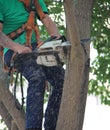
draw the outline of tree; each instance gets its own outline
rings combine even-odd
[[[88,84],[89,72],[89,42],[91,41],[86,42],[90,37],[94,37],[94,46],[98,51],[98,55],[97,59],[93,63],[92,71],[96,76],[97,79],[92,79],[90,82],[89,93],[94,93],[97,95],[101,95],[102,102],[109,104],[109,92],[108,90],[110,81],[109,78],[110,73],[109,70],[109,39],[110,41],[109,34],[109,22],[110,0],[95,0],[97,1],[91,0],[88,1],[84,0],[65,0],[64,2],[67,25],[68,38],[72,44],[70,59],[66,72],[65,79],[64,91],[62,101],[60,113],[58,123],[57,130],[61,129],[66,130],[64,129],[80,130],[82,129],[86,100]],[[19,130],[23,130],[24,126],[24,121],[25,115],[24,111],[19,111],[16,109],[13,96],[7,88],[7,76],[2,70],[2,66],[0,66],[0,113],[2,117],[9,129]],[[51,13],[59,14],[54,17],[58,24],[60,28],[62,34],[64,34],[64,27],[62,23],[60,27],[60,24],[64,19],[60,19],[61,13],[64,9],[61,2],[56,3],[50,0],[45,0],[48,6]],[[47,36],[45,37],[43,34],[44,40]],[[92,23],[91,25],[91,17],[92,18]],[[45,29],[41,28],[41,31]],[[68,87],[68,85],[71,81],[71,83]],[[89,35],[92,31],[91,36]],[[94,2],[94,7],[92,6]],[[73,8],[75,4],[75,9]],[[81,44],[79,43],[81,39]],[[106,87],[104,87],[105,85],[106,83]],[[66,119],[63,117],[67,117]],[[91,16],[93,11],[92,17]],[[1,59],[0,62],[1,64]]]
[[[110,1],[108,0],[97,0],[95,3],[93,10],[92,21],[92,25],[91,34],[93,41],[93,45],[94,47],[97,51],[97,56],[91,66],[91,72],[94,76],[96,78],[92,78],[90,81],[89,86],[89,93],[95,94],[95,95],[100,97],[101,101],[101,103],[108,105],[110,105],[110,91],[109,93],[110,87],[110,64],[109,66],[110,59],[110,55],[109,51],[110,45],[110,39],[109,35],[110,31]]]
[[[71,49],[70,58],[69,64],[67,69],[66,72],[62,101],[59,115],[57,127],[57,130],[63,129],[64,130],[82,130],[82,128],[84,116],[86,101],[87,92],[88,88],[89,72],[89,44],[85,44],[83,41],[81,45],[80,42],[80,40],[84,41],[86,39],[90,38],[91,17],[92,13],[93,5],[94,1],[92,0],[87,1],[85,0],[78,0],[78,2],[75,6],[73,0],[65,0],[64,3],[66,16],[67,26],[69,37],[69,39],[72,45]],[[73,8],[76,7],[75,9]]]
[[[25,118],[25,114],[23,110],[18,110],[16,107],[15,103],[15,99],[10,91],[9,92],[8,85],[8,77],[7,73],[4,73],[3,69],[2,64],[1,64],[0,65],[0,113],[7,126],[9,130],[24,130],[24,124]],[[0,63],[1,63],[2,63],[2,58],[0,58]]]

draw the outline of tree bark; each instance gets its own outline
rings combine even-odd
[[[4,119],[6,126],[7,124],[8,129],[11,130],[11,124],[12,118],[8,111],[4,105],[3,102],[0,102],[0,116],[1,114],[3,121]]]
[[[9,129],[10,129],[10,126],[11,128],[13,124],[12,122],[13,120],[14,124],[13,128],[14,127],[15,128],[16,126],[16,129],[14,130],[17,130],[17,128],[20,130],[24,130],[25,126],[24,127],[25,121],[25,114],[23,110],[19,110],[17,109],[15,104],[15,100],[11,92],[9,91],[8,86],[9,82],[8,84],[8,77],[7,73],[4,73],[2,66],[2,64],[0,64],[0,73],[1,71],[0,76],[0,99],[2,104],[0,106],[1,108],[1,112],[3,112],[3,110],[7,113],[8,111],[8,116],[10,117],[11,121],[9,122],[7,122],[7,120],[6,115],[3,115],[3,113],[0,115],[4,116],[4,120],[6,124],[8,123],[8,125],[7,125]],[[2,59],[0,57],[0,63],[2,63]],[[3,108],[4,106],[4,110]],[[11,124],[9,124],[10,122]]]
[[[89,55],[90,51],[89,48],[89,44],[85,44],[85,42],[84,41],[81,45],[81,39],[86,39],[89,37],[90,39],[90,32],[91,18],[92,6],[94,1],[92,0],[86,1],[88,0],[78,0],[78,1],[77,5],[74,5],[74,1],[72,0],[65,0],[64,3],[65,10],[66,16],[67,27],[69,35],[69,39],[71,43],[72,47],[71,45],[70,59],[68,68],[66,70],[64,86],[61,105],[59,115],[57,126],[57,130],[82,130],[84,117],[86,101],[88,87],[89,73],[89,64],[90,60]]]

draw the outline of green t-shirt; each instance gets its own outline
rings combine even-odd
[[[29,14],[24,7],[23,3],[18,0],[0,0],[0,22],[4,23],[3,24],[3,31],[5,34],[9,34],[9,33],[14,31],[20,27],[25,23],[27,22]],[[20,43],[20,44],[24,44],[26,41],[26,34],[25,32],[16,39],[13,41]],[[48,12],[45,4],[43,0],[39,0],[39,2],[43,10],[43,11],[47,13]],[[34,33],[33,33],[31,41],[33,42],[37,41],[36,40]],[[6,48],[5,47],[4,52],[7,52],[8,49]]]

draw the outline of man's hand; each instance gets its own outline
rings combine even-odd
[[[26,47],[17,43],[14,42],[3,33],[0,31],[0,45],[4,47],[8,48],[14,51],[14,52],[21,53],[28,53],[33,51],[28,47]]]
[[[18,44],[16,44],[13,49],[14,51],[20,54],[23,53],[29,53],[33,51],[28,47]]]

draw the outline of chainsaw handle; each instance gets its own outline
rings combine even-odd
[[[57,36],[53,36],[49,37],[45,42],[44,40],[44,43],[47,42],[51,41],[57,38]]]
[[[58,38],[56,37],[58,36],[53,36],[53,38],[57,40],[62,40],[62,42],[63,42],[67,41],[66,37],[63,35],[62,35]],[[57,39],[56,39],[56,38],[57,38]]]
[[[53,40],[60,40],[61,38],[62,42],[67,41],[66,37],[63,35],[58,39],[56,39],[57,37],[58,36],[53,36],[49,37],[46,41],[43,42],[45,43]]]

